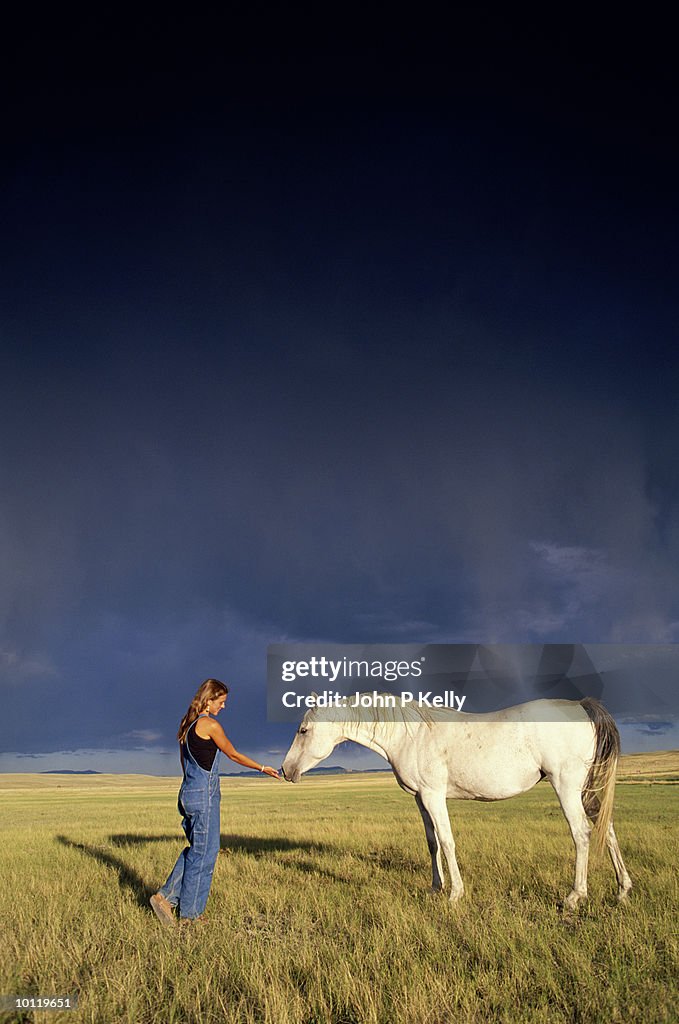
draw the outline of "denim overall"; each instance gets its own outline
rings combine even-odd
[[[179,793],[178,809],[182,817],[182,826],[189,844],[181,853],[165,884],[159,891],[173,906],[179,905],[180,918],[194,918],[202,914],[208,898],[214,867],[220,847],[220,785],[218,769],[220,754],[218,749],[211,770],[207,771],[198,764],[188,748],[188,732],[195,727],[197,719],[190,726],[182,747],[183,755],[184,777]],[[200,714],[198,718],[210,716]]]

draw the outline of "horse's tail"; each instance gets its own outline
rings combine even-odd
[[[594,822],[592,837],[595,850],[600,851],[604,849],[608,830],[612,820],[615,783],[617,764],[620,753],[620,736],[613,718],[600,702],[593,698],[587,697],[580,702],[594,725],[596,742],[595,755],[582,791],[582,801],[585,812]]]

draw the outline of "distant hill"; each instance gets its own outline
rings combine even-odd
[[[343,774],[349,772],[346,768],[339,766],[331,767],[318,767],[311,770],[305,774],[322,774],[326,775],[331,774]],[[244,771],[225,773],[219,773],[223,777],[234,777],[257,776],[262,773],[252,770],[244,770]]]
[[[328,767],[320,767],[314,768],[305,773],[307,775],[322,775],[345,774],[362,774],[376,772],[383,772],[390,769],[386,766],[383,768],[359,770],[350,769],[340,766],[332,766]],[[230,773],[219,773],[223,777],[244,777],[259,776],[260,772],[249,770]]]
[[[348,769],[342,766],[322,766],[310,770],[307,775],[359,774],[364,774],[374,772],[382,772],[389,769],[385,765],[385,768],[370,769],[360,770]],[[54,769],[40,772],[39,774],[80,775],[91,775],[108,774],[102,772],[90,769],[81,770],[67,769]],[[234,777],[254,777],[262,774],[253,770],[242,770],[244,771],[230,773],[220,772],[220,776],[225,778]]]
[[[619,782],[662,782],[679,783],[679,750],[674,750],[622,755],[619,762],[617,777]]]

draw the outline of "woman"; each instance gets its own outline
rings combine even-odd
[[[207,679],[199,688],[181,722],[177,736],[180,746],[183,780],[179,794],[178,807],[189,846],[183,850],[165,884],[150,900],[152,908],[164,925],[175,925],[174,908],[179,907],[180,922],[200,920],[208,898],[214,867],[220,847],[220,789],[218,769],[219,751],[238,764],[255,769],[277,779],[278,771],[271,767],[258,764],[235,749],[214,717],[221,711],[226,701],[229,687],[215,679]]]

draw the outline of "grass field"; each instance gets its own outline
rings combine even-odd
[[[429,861],[421,822],[412,799],[401,792],[390,774],[312,777],[295,786],[259,779],[222,779],[222,846],[204,925],[164,931],[148,907],[148,897],[163,881],[182,845],[175,806],[178,780],[131,776],[0,776],[3,805],[1,854],[3,955],[0,994],[79,997],[77,1011],[7,1014],[5,1020],[163,1023],[262,1022],[274,1024],[464,1024],[468,1022],[677,1022],[677,879],[679,754],[623,760],[616,804],[617,833],[635,886],[628,906],[616,905],[614,876],[607,859],[592,863],[589,897],[574,916],[565,917],[559,907],[572,879],[573,847],[552,789],[545,782],[523,797],[497,804],[449,803],[466,892],[460,905],[429,895]]]

